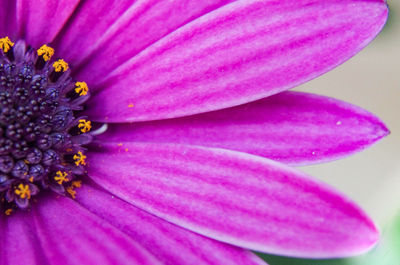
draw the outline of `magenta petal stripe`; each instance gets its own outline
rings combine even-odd
[[[120,124],[110,124],[106,133],[99,135],[97,139],[106,141],[119,142],[137,142],[176,143],[212,147],[216,147],[240,151],[266,157],[291,165],[304,165],[337,159],[363,149],[369,146],[388,134],[388,130],[382,122],[372,114],[356,106],[331,98],[298,92],[285,92],[257,101],[236,107],[197,115],[174,119],[155,121]]]
[[[103,1],[89,0],[83,2],[63,33],[59,35],[55,44],[59,53],[65,55],[67,60],[74,64],[74,71],[78,74],[78,78],[84,80],[89,83],[91,87],[95,87],[99,79],[103,79],[105,73],[110,72],[148,46],[182,25],[224,4],[231,2],[231,0],[204,0],[200,1],[188,0],[159,0],[121,1],[107,0]],[[96,25],[90,28],[86,25]]]
[[[227,265],[247,265],[266,264],[251,252],[206,238],[167,222],[159,218],[149,214],[127,203],[107,192],[101,190],[97,187],[85,183],[79,190],[77,194],[77,201],[104,220],[110,223],[133,238],[155,256],[163,264],[179,265],[194,264]]]
[[[91,53],[96,46],[96,44],[115,22],[115,21],[124,16],[124,14],[135,1],[131,0],[127,1],[122,1],[106,0],[102,1],[92,0],[81,1],[81,2],[68,23],[52,44],[52,45],[56,47],[56,54],[63,55],[63,58],[69,62],[75,67],[77,67],[78,63]],[[98,67],[94,67],[93,69],[98,69]],[[111,57],[107,56],[107,60]]]
[[[263,1],[238,1],[224,6],[189,23],[152,45],[111,73],[99,86],[99,93],[95,95],[91,102],[90,116],[99,121],[118,122],[150,120],[177,117],[210,111],[233,106],[256,100],[293,87],[320,75],[348,59],[360,50],[375,37],[386,21],[388,10],[384,1],[378,0],[363,1],[357,0],[265,0]]]
[[[15,16],[18,31],[19,37],[25,39],[26,43],[33,46],[34,48],[38,48],[42,45],[51,42],[53,39],[62,28],[72,13],[79,2],[79,0],[17,0],[15,4],[16,13]]]
[[[355,204],[329,187],[295,170],[267,159],[233,151],[169,144],[137,143],[112,144],[106,143],[98,147],[98,151],[89,153],[89,175],[97,183],[117,196],[146,211],[178,225],[206,236],[241,247],[275,254],[302,257],[324,258],[354,255],[365,251],[374,245],[378,238],[378,233],[373,223]]]
[[[38,236],[41,244],[50,263],[50,264],[55,265],[98,264],[106,265],[123,264],[147,264],[149,265],[160,264],[153,256],[135,241],[117,229],[90,212],[71,199],[62,196],[58,197],[54,196],[50,198],[42,199],[40,203],[36,205],[30,214],[34,216]]]
[[[2,247],[0,260],[1,265],[19,264],[34,265],[49,264],[37,236],[32,217],[30,213],[16,212],[11,216],[4,218],[3,235],[0,236],[4,244]]]

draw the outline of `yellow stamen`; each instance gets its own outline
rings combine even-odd
[[[76,181],[74,181],[72,182],[72,186],[76,188],[80,188],[82,185],[82,181],[80,180]]]
[[[72,186],[68,187],[67,186],[66,190],[71,196],[74,200],[76,197],[76,192],[73,188]]]
[[[73,156],[73,158],[75,161],[75,163],[77,166],[82,165],[86,165],[85,158],[86,160],[86,156],[80,151],[78,153]]]
[[[90,131],[91,129],[91,121],[88,121],[84,119],[80,119],[79,122],[78,128],[82,129],[81,130],[81,132],[85,133]]]
[[[14,44],[8,37],[7,35],[6,37],[2,38],[0,38],[0,49],[2,49],[4,53],[7,53],[11,48],[12,46],[13,48]]]
[[[64,72],[68,70],[68,63],[66,63],[63,59],[59,59],[59,60],[53,63],[53,67],[54,67],[56,72],[62,72],[60,71]]]
[[[88,88],[87,84],[84,82],[77,82],[75,83],[76,89],[75,87],[75,92],[81,96],[87,95],[89,89]]]
[[[29,180],[31,183],[35,180],[34,179],[33,177],[30,177]]]
[[[54,178],[58,184],[62,185],[64,181],[65,182],[69,181],[69,179],[67,177],[67,172],[65,172],[57,171],[56,173],[57,177],[56,175]]]
[[[17,187],[14,192],[16,192],[14,193],[20,196],[20,198],[25,199],[25,198],[30,199],[31,197],[30,189],[28,185],[25,185],[21,183],[21,184],[18,185],[18,189]]]
[[[11,214],[13,210],[11,209],[7,209],[5,212],[5,213],[7,216],[11,215]]]
[[[76,197],[76,190],[75,192],[74,188],[80,188],[82,185],[82,181],[78,180],[79,181],[73,181],[71,184],[71,186],[67,187],[66,190],[74,200]]]
[[[37,53],[38,55],[43,57],[44,61],[49,61],[54,54],[54,49],[46,45],[42,45],[37,51]],[[67,66],[68,68],[68,65]]]

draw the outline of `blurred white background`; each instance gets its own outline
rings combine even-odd
[[[334,70],[296,89],[329,96],[349,102],[371,111],[383,120],[391,131],[390,135],[367,150],[342,160],[324,164],[302,168],[302,170],[331,184],[349,196],[362,206],[372,217],[382,229],[389,222],[400,209],[400,63],[400,3],[396,1],[388,1],[390,9],[390,17],[386,26],[377,38],[365,49],[353,58]]]

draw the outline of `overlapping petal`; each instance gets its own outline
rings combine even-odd
[[[70,199],[62,196],[57,198],[43,198],[31,212],[31,217],[34,218],[38,236],[42,247],[50,263],[55,265],[78,264],[160,264],[158,260],[134,240],[111,225],[105,222],[78,204]]]
[[[0,0],[0,35],[1,37],[8,36],[13,39],[17,39],[18,35],[15,29],[16,23],[14,16],[15,6],[15,1],[13,0]]]
[[[97,215],[103,220],[113,225],[133,238],[155,256],[163,264],[179,265],[192,264],[201,264],[224,265],[234,264],[239,265],[246,265],[267,264],[251,253],[251,252],[209,239],[186,230],[165,221],[159,218],[149,214],[127,203],[107,192],[103,191],[96,186],[86,183],[78,191],[76,200]]]
[[[348,59],[371,41],[380,30],[385,22],[388,12],[386,4],[381,0],[362,1],[356,0],[330,0],[326,1],[314,0],[266,0],[262,1],[236,1],[207,14],[187,24],[150,46],[108,75],[103,73],[105,79],[96,89],[100,90],[91,101],[90,116],[99,121],[118,122],[151,120],[176,117],[205,112],[238,105],[268,96],[293,87],[311,79],[329,70]]]
[[[11,2],[15,2],[15,14],[13,20],[15,19],[16,21],[14,32],[18,32],[18,38],[24,39],[27,43],[35,48],[38,48],[42,45],[51,42],[59,32],[70,17],[80,0],[18,0]],[[12,8],[6,11],[11,12]],[[5,8],[2,5],[1,8]]]
[[[353,105],[331,98],[298,92],[285,92],[264,99],[236,107],[197,115],[174,119],[134,123],[110,124],[107,132],[97,137],[101,140],[116,142],[136,142],[175,143],[223,148],[245,152],[270,158],[291,165],[303,165],[337,159],[363,149],[385,136],[388,132],[384,124],[372,114]]]
[[[97,152],[89,153],[89,174],[94,181],[117,196],[146,211],[188,229],[224,242],[242,247],[276,254],[305,257],[333,257],[353,255],[367,250],[376,242],[378,234],[373,224],[363,212],[353,203],[332,189],[299,172],[267,159],[231,151],[171,144],[135,143],[112,144],[108,143],[100,143]]]
[[[16,212],[11,216],[4,218],[0,230],[4,230],[1,236],[2,245],[0,242],[1,251],[0,249],[0,265],[19,264],[30,264],[35,265],[44,264],[48,264],[48,261],[37,236],[34,224],[32,221],[32,217],[30,213]]]
[[[70,22],[54,43],[58,53],[62,55],[75,66],[74,70],[79,78],[89,83],[92,87],[96,85],[98,81],[104,77],[104,73],[108,73],[138,53],[143,49],[184,24],[233,0],[205,0],[201,1],[185,0],[168,1],[164,0],[117,1],[109,0],[101,1],[89,0],[82,2]],[[86,25],[97,25],[90,28]]]

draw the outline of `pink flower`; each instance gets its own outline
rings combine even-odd
[[[369,146],[389,133],[384,124],[372,114],[352,105],[333,99],[305,93],[284,91],[318,76],[347,60],[370,42],[384,25],[389,10],[383,0],[322,0],[198,1],[178,0],[110,1],[48,0],[14,1],[1,0],[0,13],[0,65],[0,184],[1,206],[6,215],[0,216],[0,264],[260,264],[264,263],[247,249],[288,256],[320,258],[343,257],[364,252],[377,243],[378,231],[370,218],[354,203],[330,187],[290,167],[338,159]],[[104,126],[108,122],[108,130],[102,134]]]

